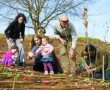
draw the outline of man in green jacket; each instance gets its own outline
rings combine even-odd
[[[61,65],[64,73],[74,73],[76,69],[75,62],[75,52],[77,39],[77,35],[76,31],[74,27],[70,22],[67,16],[64,16],[60,17],[59,21],[54,24],[56,25],[53,25],[54,34],[54,38],[55,36],[60,42],[61,43],[60,48]]]

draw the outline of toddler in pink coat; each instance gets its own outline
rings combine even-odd
[[[13,59],[19,57],[14,55],[17,51],[18,53],[18,47],[15,45],[13,45],[9,51],[8,51],[4,54],[2,59],[1,62],[2,65],[11,66],[15,65],[14,64],[14,63]]]

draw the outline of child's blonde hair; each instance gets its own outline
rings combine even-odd
[[[41,38],[43,39],[47,39],[45,40],[49,41],[49,37],[48,36],[44,36],[44,37]]]

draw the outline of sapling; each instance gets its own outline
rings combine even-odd
[[[103,59],[106,59],[106,54],[105,54],[104,53],[102,60],[103,64],[102,62],[103,66],[102,64],[102,80],[105,81],[105,71],[104,68],[105,70],[104,64],[105,66],[105,60]],[[109,27],[106,21],[106,26],[107,28],[105,32],[105,35],[103,35],[104,37],[104,42],[107,43],[108,35],[109,29]],[[105,52],[106,53],[107,51],[106,52],[107,49],[106,44],[105,46],[105,50],[104,48]]]
[[[14,77],[14,82],[13,83],[12,90],[15,90],[15,85],[16,77]]]
[[[83,16],[83,23],[85,27],[85,41],[87,39],[85,46],[89,44],[88,39],[88,29],[87,31],[88,27],[88,23],[89,25],[88,20],[88,8],[86,7],[84,7]],[[90,62],[90,66],[93,65],[91,63],[90,52],[89,45],[88,47],[88,53]],[[93,87],[94,85],[93,72],[91,72],[93,83]],[[91,69],[92,68],[90,68],[90,69]],[[88,73],[88,75],[89,75],[89,74]]]

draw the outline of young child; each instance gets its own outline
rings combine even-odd
[[[77,73],[80,73],[86,70],[86,66],[87,68],[88,66],[86,62],[87,58],[87,53],[83,50],[82,49],[80,56],[80,60],[79,65],[77,69]]]
[[[19,57],[14,55],[17,51],[18,53],[18,47],[15,45],[13,45],[9,51],[8,51],[4,54],[2,59],[1,62],[2,65],[11,66],[15,65],[14,64],[14,63],[13,59]]]
[[[41,59],[42,63],[43,61],[44,69],[45,73],[43,74],[48,75],[48,67],[50,71],[50,74],[54,74],[53,67],[51,62],[54,60],[52,56],[52,53],[54,49],[54,47],[47,42],[49,42],[49,38],[45,36],[45,37],[42,38],[42,42],[41,46],[37,49],[35,53],[38,54],[40,53],[43,57]]]
[[[86,69],[87,66],[88,68],[87,62],[86,64],[87,56],[87,52],[84,51],[84,49],[81,53],[81,57],[80,60],[82,68],[82,69]]]
[[[92,64],[90,65],[89,66],[90,60],[88,60],[88,57],[90,57],[88,53],[88,51],[87,53],[84,49],[81,53],[80,63],[80,67],[81,71],[85,71],[89,73],[91,72],[91,68],[94,66]],[[91,51],[90,53],[92,53]]]

